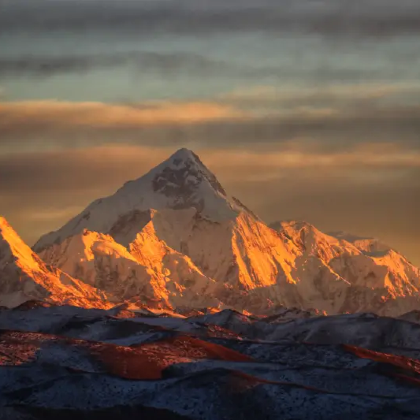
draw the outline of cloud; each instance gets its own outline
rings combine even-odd
[[[168,83],[169,78],[176,77],[184,89],[198,90],[210,84],[208,79],[202,83],[204,77],[209,78],[216,88],[241,82],[285,83],[300,81],[322,84],[331,82],[403,79],[418,80],[418,43],[404,38],[395,42],[364,42],[364,38],[386,35],[419,35],[420,6],[417,0],[403,0],[392,3],[387,0],[370,0],[350,2],[341,0],[261,1],[234,1],[198,3],[192,0],[170,1],[111,1],[103,0],[88,1],[72,0],[48,1],[6,0],[0,15],[0,43],[6,45],[0,55],[0,77],[11,85],[10,95],[21,97],[24,87],[19,85],[20,79],[31,77],[42,78],[71,74],[59,84],[75,83],[74,88],[84,99],[82,87],[76,83],[90,83],[98,77],[126,77],[128,85],[133,86],[133,91],[140,92],[142,83]],[[36,93],[41,96],[49,89],[56,89],[58,81],[54,78]],[[111,83],[103,90],[115,98],[119,91],[112,93],[115,83]],[[37,40],[35,47],[30,47],[32,38]],[[87,76],[86,80],[74,76]],[[119,82],[118,89],[125,85]],[[238,54],[242,49],[246,54]]]
[[[101,43],[97,40],[90,41],[93,50],[77,54],[70,52],[65,48],[59,53],[49,54],[33,51],[28,53],[25,46],[18,43],[13,55],[0,56],[0,79],[33,78],[42,79],[65,74],[71,74],[84,75],[95,70],[124,68],[129,74],[142,76],[146,74],[161,77],[183,77],[199,79],[204,77],[219,78],[233,81],[242,80],[254,82],[266,79],[282,82],[299,79],[325,85],[333,81],[350,82],[371,80],[375,82],[378,80],[378,70],[357,65],[342,67],[319,60],[318,65],[304,66],[290,66],[283,63],[273,64],[251,60],[247,63],[238,64],[226,58],[220,59],[206,51],[206,55],[187,51],[165,52],[142,51],[140,45],[138,50],[120,52],[116,51],[123,40],[113,39],[107,52],[99,52]],[[402,50],[390,52],[396,57],[388,56],[389,60],[397,60],[407,63],[416,58],[411,55],[405,57]],[[392,68],[386,69],[381,69],[381,78],[394,77]],[[20,54],[15,52],[24,49]],[[7,41],[12,45],[14,41]]]
[[[208,102],[189,102],[181,103],[159,102],[147,104],[108,104],[97,102],[35,101],[0,103],[0,114],[3,118],[1,123],[4,129],[19,123],[33,124],[42,126],[46,124],[65,126],[94,126],[99,128],[116,127],[132,127],[163,124],[193,123],[237,117],[241,115],[231,107]]]
[[[184,0],[177,2],[158,1],[154,2],[111,1],[80,1],[76,0],[55,2],[21,0],[5,2],[0,19],[0,28],[4,31],[29,31],[50,32],[54,31],[91,32],[99,31],[108,32],[110,28],[119,33],[135,34],[148,37],[163,33],[203,36],[222,33],[248,33],[252,31],[277,33],[288,32],[308,32],[331,36],[368,36],[373,37],[418,34],[420,30],[420,6],[417,0],[355,0],[350,3],[345,0],[300,1],[284,0],[280,1],[268,0],[258,2],[246,0],[240,2],[215,0],[210,3],[202,4],[192,0]]]
[[[130,66],[138,72],[152,72],[166,76],[175,75],[179,73],[197,73],[201,75],[210,75],[220,73],[234,75],[239,73],[241,68],[222,61],[209,58],[199,54],[184,52],[168,52],[164,53],[143,51],[132,51],[120,52],[112,51],[107,53],[81,54],[66,53],[57,55],[33,54],[23,54],[19,56],[8,56],[0,57],[0,77],[15,77],[19,76],[48,77],[64,73],[84,73],[97,68],[113,68],[123,66]]]
[[[226,120],[233,121],[244,117],[246,114],[228,105],[209,102],[155,102],[135,104],[110,104],[94,102],[34,101],[0,102],[0,130],[2,134],[0,141],[0,149],[11,150],[15,147],[20,148],[26,144],[29,148],[37,148],[39,143],[48,148],[48,144],[69,147],[69,139],[73,145],[77,144],[86,145],[86,142],[98,140],[106,143],[119,141],[125,136],[137,142],[141,135],[150,135],[150,130],[157,130],[156,136],[163,132],[163,138],[168,135],[168,126],[170,131],[175,132],[185,126],[192,127],[197,124]],[[156,140],[151,136],[148,141],[152,143]]]
[[[66,194],[72,194],[74,188],[79,191],[90,191],[111,184],[111,187],[123,182],[132,177],[137,171],[141,174],[152,165],[157,163],[166,156],[165,149],[161,150],[156,148],[138,147],[104,147],[33,153],[17,153],[0,155],[0,171],[2,179],[10,180],[1,187],[1,193],[5,195],[12,195],[19,191],[31,194],[55,194],[62,191]]]
[[[0,187],[1,193],[13,195],[22,191],[39,193],[35,190],[44,190],[55,195],[60,189],[70,193],[72,186],[77,185],[78,190],[85,188],[89,190],[106,186],[111,183],[115,186],[129,179],[136,178],[161,161],[174,151],[172,147],[117,146],[113,146],[32,153],[16,153],[0,155],[0,178],[10,180]],[[341,151],[307,150],[304,144],[295,145],[289,149],[284,147],[276,151],[264,151],[228,149],[212,149],[204,148],[198,149],[206,158],[208,165],[216,171],[222,173],[225,179],[251,181],[258,180],[262,181],[280,177],[289,170],[301,171],[305,169],[348,173],[355,181],[359,179],[360,173],[352,171],[356,168],[370,169],[364,174],[385,169],[391,172],[400,169],[420,168],[420,150],[414,151],[405,149],[396,145],[388,145],[371,143],[348,148],[345,152]]]
[[[269,88],[239,91],[217,98],[193,102],[181,102],[111,103],[43,101],[0,102],[0,152],[85,147],[113,144],[126,144],[162,147],[176,147],[187,143],[194,148],[218,148],[275,149],[281,147],[289,147],[294,143],[304,144],[309,149],[322,147],[326,149],[345,150],[350,146],[364,142],[397,143],[416,150],[420,147],[420,108],[415,101],[404,103],[407,94],[414,95],[416,86],[403,85],[399,86],[385,85],[361,86],[357,85],[320,90],[303,89],[299,91],[273,91]]]
[[[318,86],[309,85],[304,87],[272,86],[257,85],[239,89],[219,95],[218,98],[222,101],[236,106],[247,104],[245,105],[261,106],[261,104],[273,105],[275,104],[294,109],[299,106],[309,106],[320,105],[339,106],[344,104],[353,107],[359,106],[361,102],[365,103],[385,99],[394,99],[400,97],[404,98],[408,95],[415,96],[420,100],[420,84],[411,82],[380,83],[376,82],[369,83],[340,84],[333,84]]]
[[[170,147],[113,146],[31,153],[16,153],[0,155],[0,178],[9,180],[0,186],[0,195],[12,198],[21,194],[40,195],[72,194],[77,191],[89,194],[97,189],[106,195],[126,181],[140,176],[169,156],[175,149]],[[208,166],[228,182],[269,182],[275,179],[282,179],[289,173],[299,173],[305,175],[313,171],[315,178],[332,173],[345,178],[354,185],[361,183],[380,184],[388,180],[400,179],[415,170],[420,170],[420,149],[415,152],[396,145],[387,145],[372,143],[351,147],[345,152],[341,151],[307,150],[304,144],[286,149],[264,151],[228,149],[216,149],[202,148],[196,150],[204,156]]]

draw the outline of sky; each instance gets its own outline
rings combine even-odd
[[[267,222],[290,219],[306,220],[325,232],[343,230],[357,235],[378,237],[407,256],[409,260],[420,266],[420,1],[414,0],[115,0],[0,0],[0,211],[31,246],[44,233],[58,228],[97,198],[111,194],[126,181],[138,178],[179,148],[188,147],[197,153],[230,193],[238,197]]]

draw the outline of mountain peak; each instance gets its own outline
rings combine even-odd
[[[16,232],[4,217],[0,216],[0,269],[2,264],[7,262],[7,261],[11,256],[25,260],[28,266],[33,266],[32,256],[32,252],[29,247],[25,244]]]
[[[169,159],[174,161],[176,160],[180,161],[184,161],[188,160],[197,161],[201,162],[199,158],[192,150],[186,148],[182,148],[173,153]]]
[[[7,230],[12,229],[12,228],[5,218],[2,216],[0,216],[0,232]]]
[[[241,212],[251,214],[254,218],[258,218],[238,200],[230,197],[215,176],[204,164],[194,152],[185,148],[181,148],[160,164],[138,179],[127,182],[113,195],[96,200],[92,203],[80,214],[70,221],[59,230],[43,236],[34,247],[37,252],[54,243],[60,243],[65,239],[86,229],[107,234],[116,223],[130,213],[138,211],[142,212],[153,209],[157,210],[170,209],[175,210],[193,208],[203,217],[215,221],[232,220]]]
[[[0,271],[12,263],[17,265],[22,269],[27,271],[38,272],[45,270],[44,264],[40,259],[22,239],[4,217],[0,217]]]
[[[148,173],[152,180],[154,191],[171,196],[185,197],[195,193],[202,183],[207,184],[209,188],[218,194],[226,197],[227,193],[219,182],[214,174],[208,169],[194,152],[185,148],[181,148],[165,161]]]

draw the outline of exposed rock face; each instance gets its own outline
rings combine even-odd
[[[155,174],[152,181],[153,191],[164,195],[168,197],[173,197],[178,201],[178,205],[182,208],[189,207],[196,202],[188,203],[188,198],[190,200],[203,182],[207,183],[212,187],[214,191],[222,196],[227,196],[226,192],[218,181],[214,174],[207,170],[197,155],[190,151],[183,150],[177,153],[172,160],[173,165],[163,167],[161,171]]]

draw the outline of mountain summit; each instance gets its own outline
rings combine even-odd
[[[220,221],[232,219],[240,212],[245,212],[257,217],[237,199],[228,195],[213,173],[203,164],[198,156],[189,149],[181,148],[165,161],[140,178],[128,182],[114,194],[105,198],[98,199],[91,203],[87,208],[57,231],[46,234],[35,244],[34,250],[39,251],[54,243],[60,243],[65,239],[86,229],[107,234],[118,221],[135,211],[142,211],[168,209],[182,209],[195,208],[200,215],[213,221]]]

